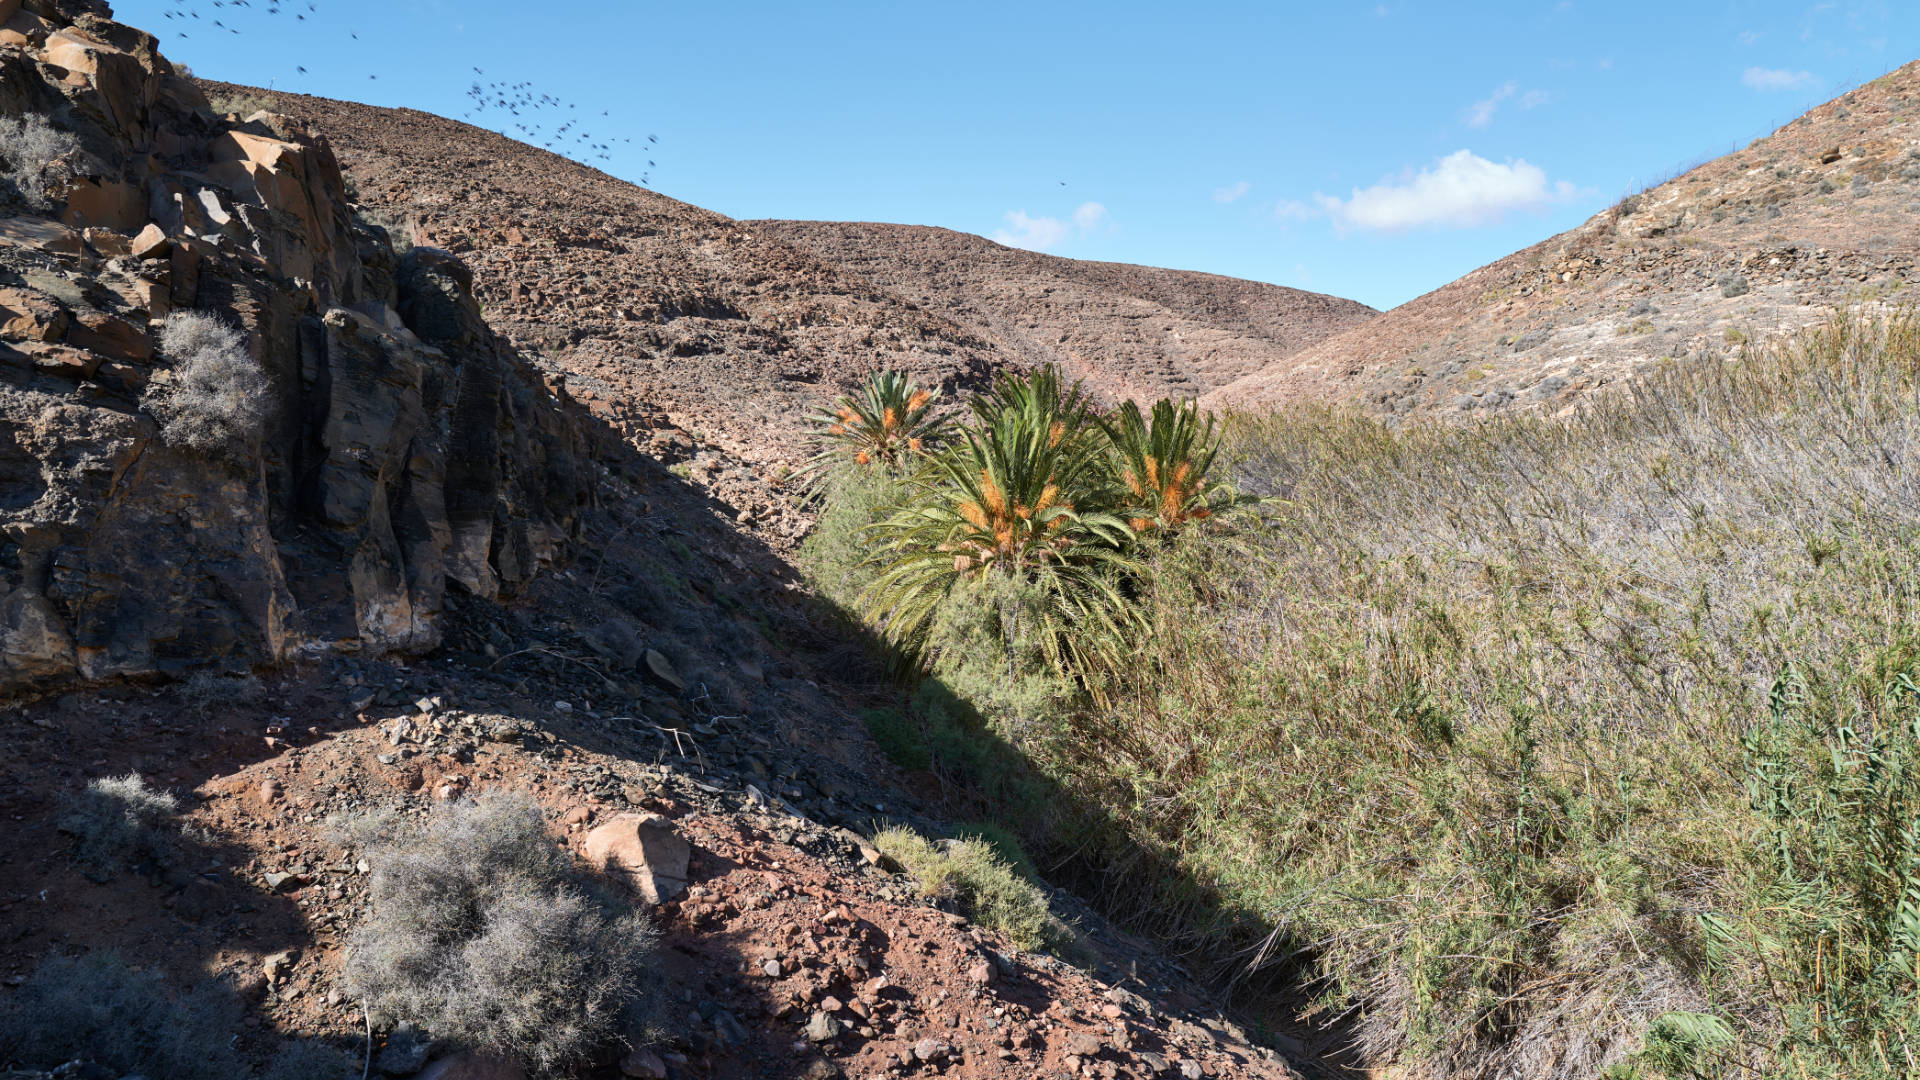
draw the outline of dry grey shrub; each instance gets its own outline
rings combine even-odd
[[[77,958],[54,956],[43,962],[0,1010],[0,1062],[49,1068],[80,1058],[113,1069],[112,1075],[137,1074],[156,1080],[230,1080],[247,1072],[230,1048],[240,1020],[237,995],[224,985],[208,982],[181,993],[169,993],[162,976],[154,970],[133,970],[119,954],[107,950]],[[303,1080],[326,1080],[318,1075]]]
[[[538,1074],[552,1076],[635,1028],[647,991],[654,934],[644,914],[593,894],[590,882],[549,832],[537,803],[522,794],[491,793],[438,808],[422,825],[370,818],[348,827],[369,843],[365,854],[372,867],[369,914],[351,938],[344,973],[346,987],[372,1012],[426,1029],[434,1038],[519,1061]]]
[[[176,693],[184,703],[202,713],[217,705],[225,706],[258,704],[267,698],[267,689],[263,681],[253,674],[227,674],[210,671],[201,671],[191,675]]]
[[[148,392],[147,405],[162,422],[162,434],[167,442],[206,453],[242,451],[257,442],[271,413],[271,389],[264,373],[248,353],[240,333],[214,316],[198,312],[180,312],[170,315],[161,333],[161,350],[173,360],[172,379]]]
[[[47,186],[48,174],[61,159],[79,151],[79,143],[73,135],[55,128],[40,114],[28,114],[17,118],[0,118],[0,159],[4,159],[4,168],[0,168],[0,175],[12,183],[24,202],[33,209],[45,211],[53,207]]]
[[[164,865],[173,858],[180,829],[176,819],[180,809],[178,798],[152,787],[135,772],[124,776],[95,779],[69,801],[58,827],[77,838],[75,857],[90,880],[105,881],[123,867],[143,861]]]

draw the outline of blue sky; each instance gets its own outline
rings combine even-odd
[[[497,2],[493,0],[277,0],[214,6],[214,0],[117,0],[118,18],[161,34],[164,52],[205,76],[462,116],[473,80],[521,82],[565,102],[612,158],[594,164],[667,194],[732,216],[870,220],[946,226],[1064,255],[1200,270],[1297,286],[1391,307],[1583,219],[1630,191],[1752,140],[1838,92],[1920,56],[1920,3],[1651,2],[1209,4],[1061,3],[842,4]]]

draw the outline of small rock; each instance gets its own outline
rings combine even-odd
[[[778,960],[770,959],[761,964],[761,969],[764,975],[769,978],[777,978],[781,976],[782,972],[782,966]]]
[[[619,1064],[623,1075],[648,1080],[664,1080],[668,1075],[666,1064],[659,1054],[650,1049],[643,1048],[634,1050],[626,1055]]]
[[[263,971],[270,984],[277,984],[285,978],[297,957],[297,950],[285,950],[267,956],[263,962]]]
[[[674,828],[670,820],[658,814],[623,813],[614,816],[587,833],[584,842],[584,856],[595,867],[612,867],[623,871],[649,903],[657,904],[677,897],[686,888],[691,852],[690,845]]]
[[[977,985],[989,985],[994,981],[996,973],[994,965],[986,959],[982,959],[969,966],[967,973],[967,977],[969,981]]]
[[[807,1040],[816,1043],[823,1043],[838,1037],[844,1029],[844,1025],[836,1018],[826,1011],[816,1011],[812,1015],[803,1032]]]
[[[1100,1039],[1085,1032],[1076,1032],[1068,1038],[1066,1045],[1069,1052],[1087,1058],[1097,1057],[1104,1049],[1104,1045]]]
[[[263,877],[263,881],[272,892],[287,892],[298,888],[304,883],[300,875],[286,872],[268,872]]]
[[[407,1025],[400,1025],[388,1037],[386,1043],[375,1059],[375,1068],[384,1074],[396,1076],[409,1076],[421,1070],[426,1063],[432,1049],[431,1040],[417,1029]],[[441,1080],[451,1080],[445,1076]]]
[[[688,687],[683,678],[679,676],[668,658],[656,650],[648,649],[644,655],[646,673],[657,682],[674,691],[683,691]]]
[[[734,1047],[742,1046],[748,1042],[750,1037],[747,1031],[731,1013],[723,1009],[714,1011],[709,1023],[724,1044]]]
[[[262,804],[270,804],[282,797],[283,791],[281,784],[276,778],[269,777],[262,781],[258,790],[259,799]]]
[[[844,1007],[843,1003],[835,996],[829,995],[820,1000],[818,1004],[821,1011],[832,1013],[836,1013]]]
[[[931,1063],[942,1060],[949,1056],[950,1048],[944,1041],[929,1037],[917,1041],[912,1048],[915,1059],[923,1063]]]

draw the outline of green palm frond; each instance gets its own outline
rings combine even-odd
[[[949,423],[934,411],[941,391],[919,388],[902,373],[882,370],[869,376],[859,393],[840,397],[832,407],[816,412],[812,417],[821,447],[797,475],[816,480],[836,464],[874,465],[895,468],[906,465],[912,457],[938,448],[949,435]]]
[[[947,452],[930,457],[911,481],[914,493],[905,506],[871,527],[882,572],[862,596],[865,613],[893,644],[917,658],[936,611],[957,582],[991,573],[1006,573],[1041,588],[1049,598],[1049,625],[1040,635],[1048,660],[1063,672],[1077,660],[1108,652],[1137,617],[1121,583],[1136,566],[1128,552],[1131,533],[1125,521],[1113,512],[1116,491],[1081,387],[1063,388],[1056,371],[1048,369],[1029,377],[1002,377],[991,392],[972,402],[976,421]]]
[[[1222,507],[1240,501],[1225,484],[1209,481],[1209,474],[1220,445],[1212,415],[1202,416],[1193,400],[1177,403],[1163,398],[1152,406],[1150,422],[1133,402],[1124,402],[1113,417],[1099,422],[1112,448],[1118,481],[1122,490],[1120,510],[1135,532],[1144,533],[1154,529],[1168,530],[1208,517]]]

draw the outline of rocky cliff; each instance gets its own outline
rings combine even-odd
[[[10,187],[0,223],[0,692],[63,681],[257,664],[317,652],[430,648],[450,586],[485,596],[513,590],[562,551],[594,489],[586,432],[540,377],[481,320],[470,271],[452,254],[423,247],[397,255],[385,232],[358,219],[328,141],[286,116],[213,116],[203,93],[157,52],[153,36],[115,22],[91,0],[0,1],[0,116],[51,121],[51,135],[4,144]],[[212,450],[169,437],[161,414],[178,396],[188,356],[169,355],[162,330],[183,311],[205,313],[239,333],[265,400],[242,403],[264,421],[237,444]]]

